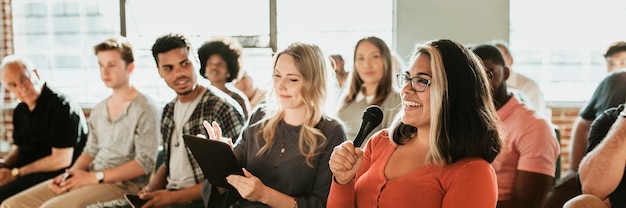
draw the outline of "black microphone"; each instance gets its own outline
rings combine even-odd
[[[353,141],[354,147],[360,147],[366,138],[372,131],[375,128],[382,122],[383,117],[383,113],[380,107],[373,105],[367,108],[363,113],[361,124],[358,132]]]

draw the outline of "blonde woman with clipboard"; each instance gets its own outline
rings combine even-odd
[[[213,187],[207,181],[203,188],[203,198],[209,207],[319,207],[325,207],[331,183],[331,174],[328,163],[333,148],[347,139],[342,123],[337,120],[327,116],[324,106],[328,82],[333,78],[325,57],[317,45],[302,43],[294,43],[274,56],[273,87],[267,105],[261,107],[251,115],[250,121],[234,145],[233,150],[244,172],[244,176],[230,175],[226,180],[237,190],[229,190]],[[217,123],[213,122],[212,126],[205,122],[210,139],[221,140],[221,131]]]

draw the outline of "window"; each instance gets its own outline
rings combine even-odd
[[[575,0],[571,1],[543,0],[510,0],[510,7],[510,47],[515,60],[512,69],[535,79],[539,84],[547,101],[569,101],[580,102],[588,100],[599,81],[607,75],[606,66],[603,54],[608,46],[615,41],[626,40],[626,28],[623,20],[626,19],[626,1],[617,0],[597,1]]]
[[[106,0],[84,1],[60,0],[17,0],[12,2],[13,16],[15,53],[28,56],[34,63],[43,79],[56,88],[82,103],[99,102],[109,93],[100,80],[97,62],[91,47],[98,42],[115,35],[119,34],[119,16],[118,5]]]
[[[332,54],[341,54],[346,62],[346,70],[351,70],[354,50],[357,41],[362,38],[368,36],[377,36],[386,42],[390,48],[392,48],[393,6],[393,1],[381,0],[374,1],[344,0],[340,1],[332,0],[302,1],[294,1],[284,0],[278,2],[278,46],[279,50],[296,41],[304,41],[318,44],[327,55]]]
[[[169,102],[175,95],[158,75],[155,62],[151,52],[152,45],[157,37],[172,32],[182,34],[189,38],[193,47],[198,48],[205,42],[216,36],[227,36],[236,37],[243,46],[242,68],[250,72],[255,79],[259,74],[255,74],[257,68],[267,68],[271,62],[272,51],[269,47],[269,6],[268,1],[245,0],[231,1],[207,0],[208,1],[186,0],[171,1],[167,0],[134,0],[126,2],[127,37],[136,49],[136,64],[138,69],[133,76],[135,85],[143,86],[142,90],[161,103]],[[199,76],[199,81],[204,84],[209,84],[203,77]]]
[[[309,42],[318,44],[326,54],[335,53],[342,54],[347,63],[346,69],[351,69],[353,48],[357,40],[366,36],[377,36],[391,44],[392,30],[392,1],[382,0],[369,1],[365,3],[357,0],[342,1],[322,0],[299,1],[277,0],[277,34],[270,34],[270,1],[248,0],[225,1],[215,0],[198,1],[194,0],[127,0],[125,5],[126,19],[126,36],[135,48],[136,68],[131,81],[135,86],[161,104],[168,102],[176,95],[167,87],[156,71],[156,66],[150,50],[155,39],[163,34],[174,32],[186,35],[196,47],[216,36],[229,36],[236,37],[244,47],[242,62],[242,68],[250,73],[257,83],[262,85],[271,81],[272,50],[269,45],[270,36],[277,35],[279,50],[295,41]],[[66,93],[82,104],[93,105],[108,96],[111,92],[101,83],[96,56],[93,53],[92,46],[106,39],[120,34],[120,20],[119,1],[103,0],[84,1],[76,0],[13,0],[15,53],[27,55],[34,61],[42,76],[49,84]]]

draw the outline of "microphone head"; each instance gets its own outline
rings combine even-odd
[[[377,126],[382,122],[383,116],[383,112],[381,108],[375,105],[371,105],[373,106],[369,106],[363,113],[362,120],[365,121],[369,122],[375,126]]]
[[[371,133],[373,129],[377,127],[382,121],[383,117],[383,113],[381,108],[377,106],[373,105],[367,108],[363,113],[360,129],[359,130],[353,141],[354,147],[360,147],[366,139],[367,135]]]

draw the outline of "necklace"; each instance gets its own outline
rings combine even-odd
[[[288,149],[292,146],[298,142],[299,138],[298,139],[299,134],[293,135],[291,135],[291,132],[299,132],[297,131],[289,131],[289,130],[291,126],[287,125],[286,123],[282,123],[281,125],[283,134],[279,136],[277,136],[281,138],[281,146],[279,156],[276,161],[275,166],[275,168],[277,168],[279,163],[287,149]],[[285,145],[285,139],[287,138],[296,138],[291,143],[286,146]]]
[[[292,143],[285,147],[284,142],[284,140],[281,144],[281,148],[279,158],[282,158],[283,155],[286,150],[286,148],[289,148],[294,145],[297,141],[298,140],[292,142]]]
[[[195,99],[188,103],[184,103],[180,102],[180,100],[176,103],[174,111],[175,117],[174,115],[175,122],[175,133],[177,134],[175,137],[174,147],[179,147],[180,145],[180,141],[183,134],[183,130],[185,118],[188,118],[189,109],[191,109],[191,106],[194,106]],[[181,106],[182,108],[184,104],[185,108],[185,109],[181,111]],[[176,113],[181,113],[179,112],[183,112],[182,114],[178,114]]]

